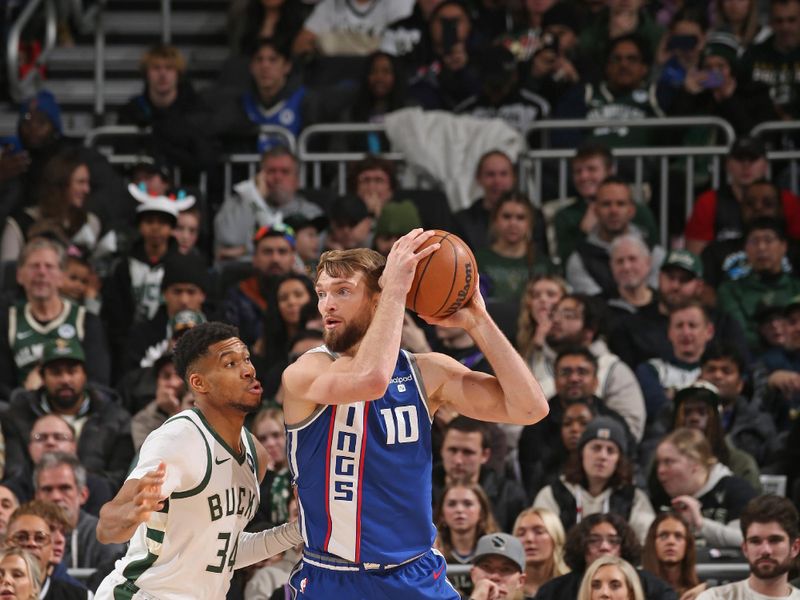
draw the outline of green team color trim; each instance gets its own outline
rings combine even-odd
[[[197,414],[203,424],[206,428],[222,447],[241,465],[244,463],[246,456],[246,452],[244,448],[241,455],[232,449],[218,433],[214,429],[208,422],[200,410],[195,407],[191,409],[193,411]]]
[[[149,552],[145,558],[130,563],[123,572],[123,576],[127,577],[127,581],[119,585],[114,588],[114,600],[131,600],[140,589],[134,583],[144,572],[154,564],[158,556]]]
[[[203,440],[206,447],[207,457],[207,466],[204,478],[195,488],[182,492],[173,492],[170,497],[174,499],[180,499],[187,498],[200,493],[207,486],[211,476],[212,470],[212,456],[210,448],[205,436],[200,428],[193,420],[186,416],[181,416],[174,419],[185,419],[192,423],[197,428],[198,432]]]
[[[259,470],[258,455],[256,449],[254,445],[254,437],[251,432],[246,430],[246,437],[251,453],[253,457],[255,472],[255,476],[257,481],[259,481]]]

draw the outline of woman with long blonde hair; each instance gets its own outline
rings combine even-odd
[[[517,517],[512,531],[515,537],[519,538],[524,548],[526,561],[524,593],[528,597],[534,597],[541,585],[570,571],[563,558],[563,552],[566,536],[562,525],[558,516],[547,508],[529,508],[522,511]]]
[[[639,577],[634,567],[625,560],[616,556],[606,555],[597,559],[587,568],[579,589],[577,600],[599,600],[604,597],[613,600],[645,600],[644,594]]]
[[[550,329],[550,314],[553,308],[568,292],[566,281],[561,276],[550,274],[541,274],[529,280],[520,305],[517,327],[517,349],[524,358],[529,362],[534,353],[543,347],[546,336]]]
[[[40,591],[40,573],[38,561],[28,551],[18,547],[12,547],[0,551],[0,593],[4,598],[9,596],[17,600],[38,600]]]

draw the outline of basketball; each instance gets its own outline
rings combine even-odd
[[[477,265],[474,255],[466,243],[456,235],[440,230],[434,230],[434,235],[418,248],[417,252],[437,242],[441,244],[440,248],[418,263],[414,279],[406,300],[406,307],[422,316],[438,318],[445,317],[455,312],[470,300],[475,290],[477,279]]]

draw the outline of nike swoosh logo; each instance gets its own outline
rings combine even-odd
[[[433,575],[434,580],[438,580],[438,579],[444,571],[446,567],[446,565],[442,565],[438,572],[434,572]]]
[[[34,332],[32,331],[27,331],[23,332],[18,332],[17,335],[17,339],[25,339],[31,336]]]
[[[230,460],[230,458],[227,458],[223,460],[219,460],[219,459],[215,457],[215,463],[218,465],[220,465]]]

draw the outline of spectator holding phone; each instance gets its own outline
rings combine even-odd
[[[761,122],[778,119],[779,115],[775,110],[766,88],[739,81],[736,76],[738,44],[730,34],[717,33],[712,35],[703,49],[698,69],[693,67],[688,70],[682,84],[682,88],[677,94],[670,111],[673,115],[709,115],[721,117],[731,123],[738,136],[745,135]]]
[[[708,23],[706,15],[698,9],[685,8],[678,11],[671,20],[668,34],[662,37],[657,54],[657,63],[662,66],[659,82],[670,88],[680,88],[683,84],[688,72],[698,64],[701,51],[705,43],[705,35],[708,28]]]

